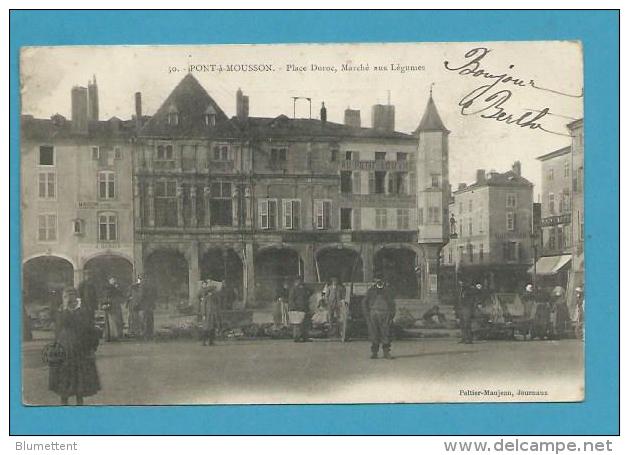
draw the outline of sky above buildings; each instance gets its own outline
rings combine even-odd
[[[318,119],[321,102],[326,102],[328,121],[342,123],[346,107],[361,110],[362,126],[371,126],[371,105],[390,102],[396,107],[395,130],[410,133],[417,127],[432,88],[433,96],[443,122],[450,131],[450,180],[454,189],[459,182],[473,183],[476,169],[506,171],[516,159],[522,161],[522,174],[535,184],[535,195],[540,194],[541,168],[535,157],[571,144],[565,124],[583,116],[583,77],[581,48],[577,42],[494,42],[482,43],[342,44],[288,45],[52,47],[24,48],[21,57],[22,91],[22,113],[45,119],[58,112],[70,119],[70,92],[73,85],[85,85],[96,74],[99,91],[100,118],[106,120],[114,116],[127,120],[134,114],[134,92],[142,92],[143,114],[152,115],[193,64],[192,72],[229,117],[235,115],[235,93],[239,87],[250,99],[250,115],[260,117],[293,116],[293,97],[311,97],[312,117]],[[497,113],[496,104],[501,102],[500,107],[515,120],[528,111],[532,112],[522,123],[548,108],[548,113],[537,121],[542,128],[533,129],[482,117]],[[295,106],[296,117],[309,117],[308,102],[300,99]],[[472,102],[460,112],[465,101]]]

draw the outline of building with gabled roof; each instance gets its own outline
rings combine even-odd
[[[457,234],[443,250],[443,264],[452,276],[456,270],[457,279],[468,283],[479,282],[494,291],[509,292],[517,291],[525,285],[528,280],[527,271],[534,261],[534,254],[531,236],[533,197],[533,184],[522,175],[520,162],[516,160],[511,170],[504,172],[477,170],[475,181],[469,185],[461,184],[452,193],[450,204],[450,226],[451,234]]]
[[[99,292],[98,299],[104,299],[103,289],[109,277],[115,277],[123,286],[130,285],[133,276],[134,236],[132,195],[133,143],[136,132],[136,122],[113,117],[108,120],[99,120],[98,103],[98,88],[94,77],[86,87],[73,87],[71,93],[72,118],[68,119],[58,113],[45,120],[28,115],[22,115],[20,124],[21,211],[24,302],[29,305],[50,305],[60,301],[62,288],[66,286],[79,286],[86,272],[90,270]]]
[[[302,275],[306,282],[318,283],[337,275],[343,281],[371,281],[375,275],[384,275],[400,297],[417,298],[427,289],[433,272],[422,266],[426,255],[418,241],[418,154],[434,150],[433,127],[442,124],[431,96],[421,131],[411,135],[394,131],[394,106],[375,116],[371,127],[360,127],[360,115],[354,112],[348,125],[327,121],[327,109],[323,104],[319,118],[257,117],[249,116],[249,98],[239,89],[236,95],[236,115],[230,118],[190,73],[172,91],[153,116],[140,122],[134,164],[135,266],[154,279],[164,300],[195,302],[200,279],[226,280],[226,287],[234,291],[233,305],[238,308],[265,305],[275,299],[276,289],[287,279]],[[439,184],[429,189],[439,200],[448,199],[447,168],[439,170]],[[443,233],[442,204],[432,222]],[[136,95],[136,118],[143,119],[140,95]],[[438,152],[448,154],[443,141],[438,141]],[[418,151],[418,141],[423,141],[422,152]]]

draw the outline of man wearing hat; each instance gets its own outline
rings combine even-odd
[[[482,284],[477,283],[464,289],[461,301],[461,307],[459,311],[460,324],[461,328],[461,338],[460,343],[471,344],[473,343],[473,337],[472,322],[476,309],[477,304],[481,303],[482,297]]]
[[[311,315],[309,305],[309,300],[312,293],[305,285],[303,281],[303,277],[300,276],[295,279],[295,283],[293,287],[289,292],[289,311],[299,313],[303,313],[303,317],[301,321],[293,324],[293,340],[296,342],[302,342],[309,341],[308,335],[310,319]]]
[[[377,359],[380,346],[382,344],[383,356],[386,359],[392,359],[390,352],[391,347],[390,328],[396,312],[396,308],[392,293],[386,286],[382,278],[378,277],[372,287],[368,290],[363,302],[363,310],[368,326],[369,335],[371,343],[371,359]]]

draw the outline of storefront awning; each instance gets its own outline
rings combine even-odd
[[[571,260],[571,255],[561,255],[559,256],[554,256],[542,257],[538,259],[536,266],[529,267],[528,273],[533,274],[534,272],[538,275],[552,275],[557,273],[569,264]]]

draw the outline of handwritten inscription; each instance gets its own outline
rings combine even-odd
[[[513,96],[515,90],[521,90],[528,87],[536,88],[534,80],[527,80],[512,73],[515,65],[509,65],[507,70],[495,73],[483,68],[482,61],[490,52],[489,48],[479,47],[470,50],[464,54],[464,61],[453,63],[449,61],[444,62],[445,70],[456,72],[459,76],[477,78],[482,81],[482,85],[474,89],[462,97],[458,104],[461,108],[460,113],[465,116],[478,115],[485,119],[489,119],[522,128],[527,128],[533,130],[538,130],[554,134],[562,134],[545,127],[543,121],[546,116],[552,115],[549,107],[543,107],[538,110],[526,110],[521,113],[509,112],[509,102]]]

